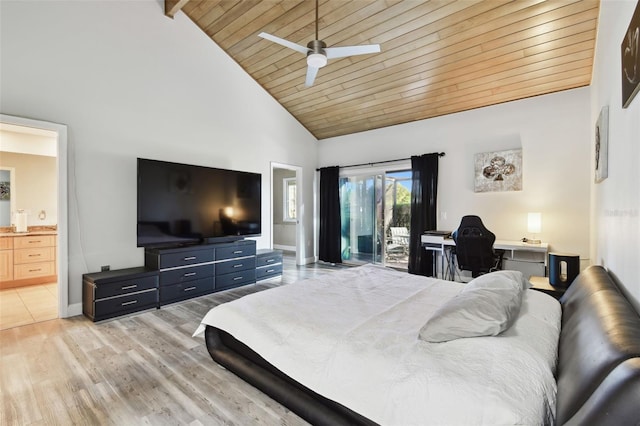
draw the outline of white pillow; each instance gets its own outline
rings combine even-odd
[[[441,306],[419,331],[419,338],[429,342],[444,342],[461,338],[497,335],[509,328],[517,318],[520,308],[524,289],[522,283],[503,276],[495,277],[491,279],[483,279],[474,283],[478,278],[469,283],[460,293]]]
[[[532,284],[524,276],[521,271],[505,270],[501,270],[482,275],[474,279],[465,285],[463,291],[469,291],[476,288],[506,288],[514,285],[518,286],[524,290],[531,288]]]

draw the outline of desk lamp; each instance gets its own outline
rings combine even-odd
[[[533,235],[531,239],[524,239],[525,242],[531,244],[540,244],[541,240],[534,237],[541,232],[541,213],[536,212],[534,213],[528,213],[528,232]]]

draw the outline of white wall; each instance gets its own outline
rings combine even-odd
[[[634,300],[636,306],[640,311],[640,281],[638,272],[640,263],[640,96],[638,94],[627,109],[622,109],[620,46],[637,4],[636,0],[616,1],[606,0],[601,3],[592,90],[590,130],[592,129],[603,106],[609,105],[609,178],[598,184],[592,184],[591,192],[592,200],[592,242],[591,251],[594,263],[602,264],[617,278]],[[590,133],[590,143],[594,144],[593,132]],[[592,154],[592,165],[595,161]]]
[[[111,264],[112,269],[143,265],[143,250],[136,247],[136,157],[142,157],[263,173],[263,235],[258,240],[258,247],[268,247],[270,239],[270,161],[302,166],[306,186],[304,204],[312,211],[312,184],[316,162],[316,140],[196,26],[180,12],[173,21],[163,15],[163,1],[149,0],[130,2],[98,1],[4,1],[0,2],[0,92],[2,113],[67,124],[68,128],[69,174],[69,304],[81,303],[81,274],[100,269],[101,265]],[[305,236],[304,257],[313,257],[313,218],[309,215],[301,224]]]
[[[319,141],[318,159],[319,166],[342,165],[402,158],[432,152],[446,152],[439,160],[438,207],[439,213],[438,229],[452,230],[457,227],[463,215],[478,214],[499,239],[518,240],[527,235],[527,212],[538,211],[542,213],[542,228],[541,239],[551,244],[551,250],[579,254],[584,266],[589,262],[589,235],[590,141],[589,88],[567,91],[361,133]],[[509,192],[474,193],[474,154],[478,153],[513,148],[523,148],[523,191]]]

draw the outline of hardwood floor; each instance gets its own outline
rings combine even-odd
[[[213,362],[207,351],[203,337],[191,337],[201,319],[211,307],[250,293],[293,282],[301,278],[329,274],[345,266],[309,265],[296,268],[292,256],[285,255],[284,277],[247,286],[96,324],[81,316],[68,319],[58,319],[0,331],[0,425],[47,425],[86,424],[131,425],[139,424],[168,425],[303,425],[307,423],[290,411]]]

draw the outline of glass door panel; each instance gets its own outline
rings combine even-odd
[[[348,263],[382,263],[383,242],[382,238],[383,232],[383,200],[381,188],[383,179],[382,175],[344,177],[340,179],[342,259]]]

